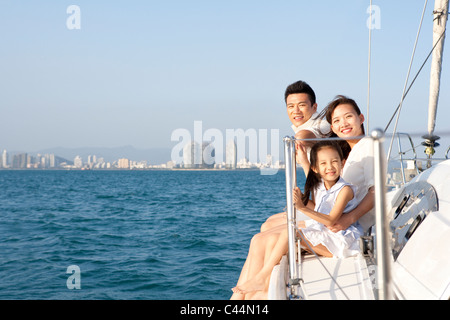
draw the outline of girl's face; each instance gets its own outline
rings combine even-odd
[[[316,173],[320,175],[325,184],[328,190],[336,182],[340,175],[342,170],[343,164],[338,152],[333,148],[329,147],[325,147],[317,151],[317,161],[316,165],[312,170]]]
[[[333,112],[331,120],[331,127],[333,131],[338,137],[345,138],[354,137],[364,135],[361,127],[364,121],[364,117],[361,113],[359,116],[351,104],[341,104],[336,107]]]

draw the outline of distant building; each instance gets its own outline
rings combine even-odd
[[[121,169],[128,169],[130,168],[130,164],[128,159],[124,158],[118,160],[118,168]]]
[[[202,162],[201,158],[202,158],[200,145],[197,142],[193,141],[187,144],[186,144],[184,148],[183,149],[183,160],[184,168],[193,169],[199,168]]]
[[[74,167],[78,168],[82,168],[83,166],[82,158],[81,157],[77,155],[74,159]]]
[[[200,167],[203,168],[214,168],[215,162],[215,150],[214,145],[210,142],[204,142],[202,146],[202,161]]]
[[[7,168],[9,167],[9,163],[8,154],[6,149],[4,149],[2,155],[1,163],[3,168]]]
[[[50,154],[49,156],[48,154],[49,162],[49,167],[51,168],[55,168],[56,166],[56,161],[55,156],[54,154]]]
[[[204,142],[201,147],[197,142],[193,141],[185,145],[183,149],[183,164],[184,168],[191,169],[214,168],[215,160],[215,150],[213,144],[209,142]]]
[[[225,168],[228,169],[236,169],[237,163],[237,149],[236,140],[233,140],[229,142],[226,147],[226,155],[225,164],[226,162]]]
[[[21,153],[19,154],[15,154],[12,159],[12,168],[17,169],[23,169],[27,168],[28,153]]]

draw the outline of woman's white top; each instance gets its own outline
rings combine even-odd
[[[341,175],[344,180],[357,187],[355,197],[359,204],[366,195],[370,187],[374,186],[374,168],[373,145],[373,141],[371,138],[365,137],[358,142],[352,149],[346,161]],[[371,227],[375,223],[374,208],[358,220],[365,231]]]

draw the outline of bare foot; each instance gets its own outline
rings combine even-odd
[[[233,294],[230,298],[230,300],[245,300],[245,295],[241,293],[237,292],[234,291],[235,288],[232,288]]]
[[[259,277],[257,274],[255,277],[249,280],[241,285],[237,286],[231,290],[236,293],[238,293],[245,294],[251,292],[258,291],[262,291],[265,289],[266,285],[266,278],[264,277]]]

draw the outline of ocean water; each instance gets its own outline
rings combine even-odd
[[[230,288],[235,285],[248,250],[249,241],[267,217],[284,209],[285,203],[284,170],[274,175],[261,175],[259,171],[25,171],[0,171],[0,299],[108,299],[195,300],[228,299],[231,295]],[[78,270],[68,270],[68,266],[76,266]]]

